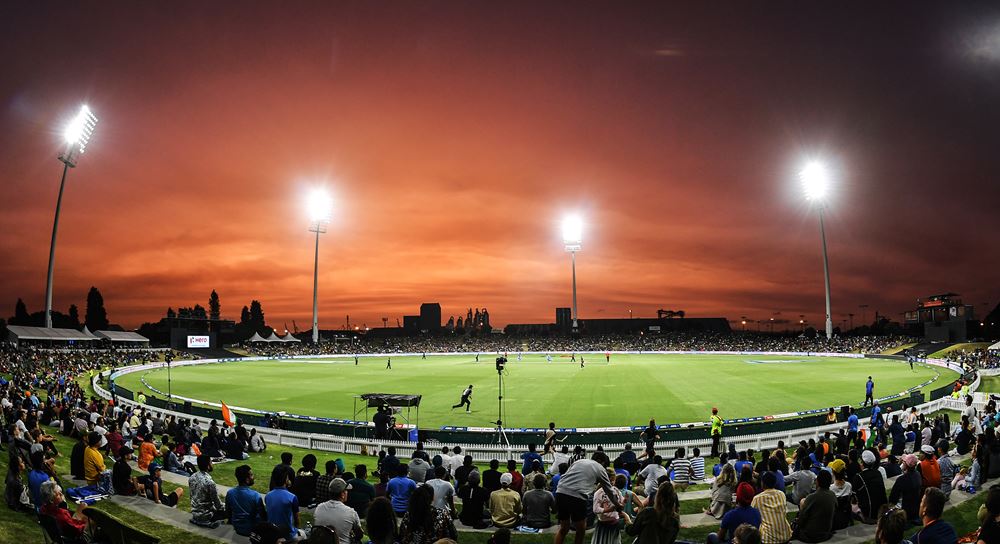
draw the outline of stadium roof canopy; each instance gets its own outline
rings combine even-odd
[[[265,339],[265,341],[270,342],[280,342],[283,340],[279,337],[278,337],[274,331],[272,331],[271,335]]]
[[[36,327],[13,325],[7,325],[8,337],[13,341],[34,340],[61,341],[92,341],[100,339],[87,330],[79,331],[73,329],[65,329]]]
[[[96,331],[96,336],[107,339],[113,342],[129,342],[150,343],[149,339],[135,332],[127,331]]]
[[[290,333],[288,333],[280,340],[283,342],[301,342],[301,340],[295,337]]]
[[[247,340],[250,342],[268,342],[268,340],[260,336],[256,331],[252,337]]]
[[[998,342],[994,344],[990,346],[989,346],[988,350],[1000,350],[1000,342]]]

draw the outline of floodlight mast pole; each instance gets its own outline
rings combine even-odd
[[[75,118],[71,121],[64,134],[67,145],[66,149],[58,158],[64,165],[57,199],[51,240],[46,285],[45,328],[52,328],[52,300],[54,265],[54,257],[61,205],[68,169],[76,166],[77,156],[85,152],[86,146],[96,127],[98,120],[85,104]]]
[[[822,246],[825,289],[826,314],[825,325],[827,339],[831,339],[833,334],[833,330],[831,312],[831,293],[828,257],[823,213],[825,206],[820,204],[818,211]]]
[[[311,232],[315,232],[316,236],[315,241],[314,280],[312,326],[312,340],[314,344],[319,343],[318,314],[318,262],[319,242],[320,234],[326,233],[326,224],[321,220],[315,220],[309,230]]]
[[[577,294],[575,260],[576,250],[571,250],[572,274],[572,295],[573,317],[572,328],[574,331],[578,330],[578,317]]]

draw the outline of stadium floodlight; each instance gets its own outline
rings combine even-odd
[[[565,250],[571,253],[572,269],[572,328],[575,333],[578,329],[578,313],[575,262],[575,254],[582,249],[582,239],[583,223],[581,217],[574,214],[564,217],[562,225],[562,234]]]
[[[319,342],[318,311],[318,258],[320,234],[325,233],[332,216],[332,201],[328,193],[322,188],[316,188],[310,194],[307,201],[307,210],[310,221],[309,231],[316,234],[315,245],[314,278],[312,328],[312,340],[314,344]]]
[[[58,158],[64,165],[58,194],[51,240],[47,276],[45,318],[45,328],[52,328],[52,298],[54,263],[54,256],[62,198],[68,169],[75,167],[79,156],[83,154],[94,132],[98,120],[87,105],[83,105],[78,113],[65,129],[63,134],[66,144],[65,150]]]
[[[833,330],[831,310],[830,279],[826,239],[823,214],[830,184],[830,177],[828,171],[824,165],[817,161],[811,161],[800,171],[799,176],[807,199],[816,205],[818,210],[822,247],[826,303],[825,326],[827,339],[832,338]]]

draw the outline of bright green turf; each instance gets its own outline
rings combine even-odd
[[[874,375],[876,396],[890,396],[942,373],[930,389],[942,386],[955,377],[951,371],[917,365],[915,372],[899,361],[861,359],[776,356],[642,354],[638,355],[613,355],[609,366],[602,355],[588,355],[585,369],[561,356],[548,364],[542,356],[527,356],[519,363],[512,355],[506,378],[507,426],[543,427],[551,420],[562,426],[587,427],[641,425],[654,416],[659,423],[705,421],[713,405],[727,418],[777,414],[863,401],[866,376]],[[450,425],[487,427],[497,416],[498,383],[492,355],[483,355],[479,364],[470,356],[392,357],[392,369],[387,371],[385,358],[362,358],[358,367],[347,356],[316,363],[303,360],[253,361],[173,368],[172,375],[173,394],[209,401],[273,411],[341,418],[353,418],[354,395],[368,392],[422,394],[419,423],[423,427]],[[450,409],[470,382],[475,385],[472,414]],[[157,370],[144,374],[148,383],[161,390],[167,391],[167,371]],[[140,372],[119,378],[119,384],[136,392],[140,386]],[[768,364],[751,364],[749,360],[772,361]]]

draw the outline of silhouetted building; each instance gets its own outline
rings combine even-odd
[[[979,322],[975,319],[973,306],[964,304],[957,293],[947,293],[939,295],[935,295],[922,299],[918,299],[918,307],[914,310],[905,313],[905,320],[908,327],[922,327],[925,340],[933,342],[965,342],[969,336],[970,330],[974,334],[980,329]]]
[[[403,329],[411,333],[418,332],[420,329],[420,325],[421,317],[418,315],[410,315],[408,316],[403,316]]]
[[[561,331],[569,331],[572,327],[572,312],[571,308],[565,307],[558,307],[555,309],[556,321],[556,327]]]
[[[421,331],[435,332],[441,329],[441,307],[439,303],[423,303],[420,308],[419,327]]]

